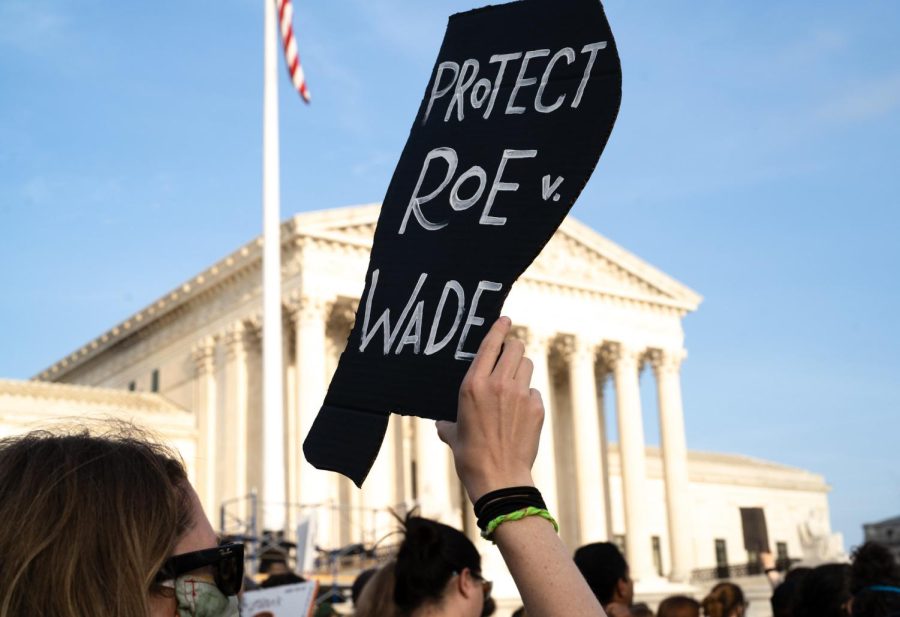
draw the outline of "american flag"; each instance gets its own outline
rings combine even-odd
[[[292,25],[293,9],[291,0],[273,0],[277,4],[280,28],[287,67],[292,81],[300,95],[306,103],[310,103],[311,97],[307,88],[303,70],[300,61]]]

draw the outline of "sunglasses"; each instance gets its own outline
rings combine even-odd
[[[212,566],[214,579],[218,588],[224,595],[229,596],[237,595],[242,586],[244,569],[244,543],[226,543],[217,547],[173,556],[166,561],[156,576],[156,583],[172,580],[184,574],[202,568]]]
[[[483,593],[485,599],[487,599],[491,594],[493,587],[493,582],[484,578],[480,573],[473,573],[473,577],[480,581],[482,585]]]
[[[493,582],[484,578],[479,572],[474,571],[470,569],[470,575],[477,581],[481,582],[484,598],[486,599],[490,597],[493,587]],[[454,571],[453,574],[458,576],[462,573],[459,571]]]

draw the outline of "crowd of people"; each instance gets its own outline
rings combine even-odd
[[[368,571],[358,579],[359,589],[354,594],[355,617],[488,616],[495,608],[480,572],[480,559],[474,547],[461,532],[436,522],[418,518],[408,519],[406,537],[399,555],[379,568]],[[841,563],[824,564],[814,568],[798,567],[783,574],[771,567],[768,573],[773,589],[770,600],[772,617],[900,617],[900,568],[887,548],[871,541],[855,550],[851,564]],[[645,603],[634,603],[634,586],[625,558],[613,543],[588,544],[575,551],[574,562],[608,617],[746,617],[750,604],[740,586],[732,582],[720,582],[699,599],[685,595],[673,595],[662,600],[654,612]],[[513,612],[513,617],[527,617],[531,614],[523,607]],[[472,580],[455,579],[467,567]],[[482,594],[478,594],[478,581],[482,582]],[[478,597],[483,599],[479,610]]]
[[[245,580],[242,543],[220,543],[176,453],[134,429],[111,425],[105,429],[39,432],[0,441],[0,617],[38,616],[47,617],[232,617],[239,614],[238,595]],[[511,322],[501,317],[485,337],[460,389],[457,422],[438,422],[438,434],[452,451],[456,470],[473,504],[482,535],[496,544],[523,600],[519,617],[635,617],[654,614],[648,607],[634,604],[634,587],[626,561],[614,545],[602,542],[581,547],[572,555],[559,539],[556,523],[531,479],[544,412],[540,393],[530,387],[533,367],[520,341],[508,338]],[[395,557],[353,585],[356,617],[482,617],[493,613],[492,584],[484,577],[479,551],[464,533],[445,524],[412,515],[404,520],[404,538]],[[795,569],[773,582],[772,608],[776,617],[804,616],[900,617],[900,571],[889,552],[877,544],[867,544],[856,551],[852,565],[830,564],[811,569]],[[744,617],[748,604],[739,586],[723,581],[700,601],[682,595],[665,599],[656,610],[658,617]],[[293,574],[272,569],[271,575],[291,578]]]

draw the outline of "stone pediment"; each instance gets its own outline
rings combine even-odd
[[[589,248],[563,233],[558,232],[545,247],[533,264],[526,271],[524,278],[557,283],[567,286],[595,289],[615,295],[664,295],[661,291],[646,281],[630,273],[614,262],[593,251]]]
[[[380,209],[380,204],[371,204],[360,206],[356,206],[298,214],[293,217],[293,232],[297,237],[308,236],[326,238],[332,240],[348,240],[355,244],[362,243],[370,245],[374,236]]]
[[[682,312],[695,311],[701,300],[701,296],[571,217],[567,217],[557,232],[524,276],[525,280],[606,295],[661,306],[672,307]],[[34,378],[45,380],[56,380],[115,345],[123,339],[178,310],[197,296],[229,279],[260,266],[262,255],[262,237],[257,237],[87,344],[59,361]],[[363,255],[371,245],[380,210],[380,204],[364,205],[308,212],[296,215],[282,224],[282,244],[289,245],[310,238],[319,238],[329,243],[352,246]]]
[[[560,228],[525,274],[524,279],[671,306],[690,311],[696,310],[701,300],[701,296],[571,217],[567,217]],[[295,217],[295,233],[370,245],[375,231],[380,205],[371,205],[302,214]]]
[[[625,298],[677,307],[689,311],[696,310],[702,298],[697,294],[677,281],[602,236],[573,218],[568,217],[531,266],[527,269],[523,278]]]

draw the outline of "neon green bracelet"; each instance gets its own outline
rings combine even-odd
[[[492,536],[495,531],[502,523],[510,521],[517,521],[530,516],[538,516],[547,520],[553,525],[555,531],[558,533],[559,529],[558,523],[549,512],[548,510],[531,506],[506,514],[498,516],[490,521],[481,535],[485,539],[493,542]]]

